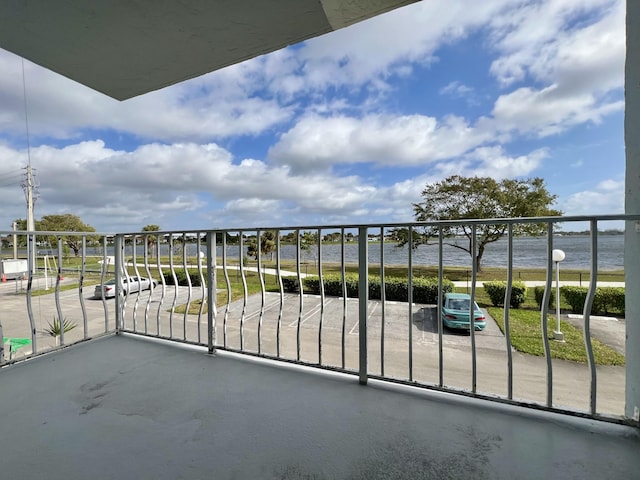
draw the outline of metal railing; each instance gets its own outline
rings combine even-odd
[[[204,346],[211,352],[220,349],[354,374],[363,385],[371,378],[404,383],[447,392],[599,418],[620,418],[625,408],[599,408],[597,401],[608,392],[598,392],[598,370],[594,357],[590,315],[598,279],[598,228],[612,221],[639,220],[640,216],[611,215],[595,217],[559,217],[400,224],[287,227],[250,229],[119,233],[114,235],[65,232],[16,232],[28,260],[27,285],[24,295],[24,315],[13,313],[15,293],[0,289],[0,328],[8,338],[29,338],[31,345],[0,358],[9,363],[104,334],[125,332]],[[560,360],[555,360],[549,334],[549,303],[552,287],[554,226],[589,222],[588,257],[590,283],[583,313],[583,335],[587,364],[569,368]],[[513,234],[515,225],[544,224],[547,233],[541,258],[545,289],[540,315],[540,333],[544,356],[525,361],[514,355],[512,332],[515,321],[510,303],[514,274],[514,258],[522,254],[521,240]],[[504,241],[493,257],[501,259],[506,286],[501,330],[477,331],[473,305],[479,295],[478,264],[470,260],[478,254],[479,227],[492,224],[507,226]],[[471,269],[469,331],[461,335],[444,328],[442,312],[447,270],[456,266],[463,272]],[[55,241],[55,283],[52,295],[41,295],[46,262],[34,252],[33,244],[44,238]],[[417,303],[416,291],[428,266],[438,289],[433,303]],[[448,254],[448,244],[464,239],[450,236],[450,227],[468,226],[469,255],[456,248]],[[104,284],[113,277],[116,298],[95,297],[85,288]],[[574,403],[576,379],[566,372],[582,368],[587,373],[579,383],[587,400]],[[402,229],[408,231],[408,245],[399,249],[389,233]],[[51,332],[48,319],[69,320],[76,328]],[[66,237],[76,237],[80,244],[77,257],[64,250]],[[416,245],[414,239],[427,228],[431,230],[430,245]],[[404,289],[407,296],[399,300],[394,289]],[[541,384],[525,385],[530,377]],[[538,369],[536,375],[522,368]],[[432,259],[424,261],[426,250]]]

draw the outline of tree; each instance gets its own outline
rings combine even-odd
[[[157,241],[157,235],[146,235],[148,249],[151,253],[151,257],[153,257],[154,251],[153,247],[154,247]],[[154,224],[150,224],[142,227],[142,232],[158,232],[160,229],[159,225]]]
[[[40,231],[73,232],[96,232],[95,228],[84,223],[78,216],[71,214],[63,214],[61,215],[49,215],[43,216],[41,220],[35,222],[36,230]],[[78,256],[82,243],[82,238],[79,236],[62,236],[62,240],[67,246],[73,250],[75,256]],[[52,246],[57,246],[57,237],[49,235],[48,239]]]
[[[489,177],[465,177],[454,175],[443,180],[426,186],[422,193],[423,202],[414,204],[416,221],[426,221],[476,219],[511,218],[554,216],[562,215],[562,211],[550,208],[558,196],[548,193],[543,178],[535,178],[524,180],[503,179],[500,183]],[[481,260],[487,244],[494,242],[503,237],[508,228],[507,224],[477,224],[476,229],[477,252],[474,260],[477,270],[481,271]],[[443,232],[446,237],[462,235],[467,240],[463,245],[447,242],[448,245],[458,248],[472,255],[472,225],[467,225],[443,227]],[[546,230],[546,224],[514,224],[513,229],[514,234],[542,235]],[[426,227],[415,246],[419,243],[428,243],[429,237],[435,237],[438,231],[436,227]]]
[[[277,232],[274,230],[266,230],[260,232],[260,253],[264,255],[269,254],[271,255],[271,261],[273,258],[273,253],[276,249],[276,238]],[[258,256],[257,242],[257,238],[253,236],[249,241],[247,245],[247,255],[252,257],[257,260]]]

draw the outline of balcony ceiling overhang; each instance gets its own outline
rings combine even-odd
[[[116,99],[123,100],[171,85],[361,21],[417,0],[121,0],[99,1],[75,0],[10,0],[0,3],[0,47]]]

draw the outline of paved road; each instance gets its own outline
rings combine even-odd
[[[303,295],[301,308],[299,295],[285,295],[281,313],[280,294],[266,293],[263,310],[261,294],[217,309],[216,337],[218,344],[233,348],[302,360],[306,362],[347,368],[355,371],[358,367],[359,329],[357,299],[327,298],[323,307],[318,296]],[[389,302],[384,305],[384,333],[382,318],[382,303],[371,300],[368,310],[368,362],[370,374],[387,376],[435,384],[439,384],[439,337],[436,325],[436,312],[434,306]],[[159,289],[150,296],[149,292],[130,296],[126,304],[125,328],[194,341],[207,342],[206,316],[171,313],[172,304],[186,304],[189,290],[185,287],[178,288],[176,298],[174,287],[168,287],[164,299]],[[507,395],[507,352],[504,337],[491,319],[485,331],[476,333],[477,392]],[[442,372],[444,385],[467,390],[472,388],[472,373],[471,339],[470,334],[444,330],[442,346],[443,357]],[[589,373],[586,365],[553,360],[553,393],[554,405],[587,410],[589,395]],[[544,402],[546,398],[546,359],[512,352],[513,357],[514,397],[529,401]],[[0,287],[0,317],[6,336],[30,337],[24,297],[6,284]],[[624,409],[624,367],[598,367],[598,408],[601,412],[622,414]],[[87,334],[91,336],[104,331],[106,310],[106,327],[112,330],[115,320],[113,298],[105,302],[91,298],[92,290],[82,294],[87,315]],[[77,323],[78,327],[65,335],[67,342],[78,340],[84,335],[82,310],[78,290],[70,290],[59,293],[59,304],[64,317]],[[41,332],[56,315],[55,294],[33,297],[33,310],[37,331]],[[54,340],[39,333],[37,340],[40,348],[54,344]],[[201,298],[201,290],[193,289],[191,301]]]

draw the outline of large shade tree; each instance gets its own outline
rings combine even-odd
[[[95,228],[83,222],[80,217],[72,214],[60,214],[56,215],[45,215],[41,219],[35,221],[35,227],[37,231],[66,232],[96,232]],[[72,250],[77,257],[82,246],[82,236],[62,235],[62,242]],[[57,247],[58,237],[50,235],[45,237],[52,247]],[[26,219],[16,220],[19,230],[26,230]],[[90,241],[94,241],[96,237],[88,237]]]
[[[466,177],[455,175],[436,183],[428,184],[422,192],[423,201],[414,205],[415,220],[424,222],[444,220],[485,219],[555,216],[562,215],[562,211],[551,208],[557,197],[548,191],[542,178],[534,178],[523,180],[506,179],[499,181],[489,177]],[[477,269],[481,271],[481,261],[487,245],[498,240],[504,236],[508,228],[506,223],[476,224],[476,252],[474,260]],[[473,256],[472,241],[472,225],[456,225],[441,227],[446,238],[459,237],[465,238],[464,242],[452,241],[444,242],[449,245],[462,250]],[[513,235],[540,235],[546,233],[547,223],[522,223],[513,225]],[[438,227],[432,226],[424,229],[417,242],[414,237],[414,246],[420,243],[428,243],[429,238],[438,236]],[[396,232],[396,237],[400,244],[406,243],[409,237],[406,232]]]

